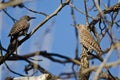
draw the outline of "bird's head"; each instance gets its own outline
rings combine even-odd
[[[32,20],[30,19],[35,19],[37,17],[31,17],[26,15],[21,18],[22,19],[26,19],[28,21]]]
[[[80,24],[78,24],[74,26],[78,29],[84,29],[85,28],[84,25]]]

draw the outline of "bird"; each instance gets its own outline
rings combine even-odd
[[[35,19],[35,17],[31,17],[27,15],[26,15],[22,17],[21,16],[20,20],[17,21],[13,26],[8,36],[14,37],[15,38],[16,37],[23,36],[27,35],[27,31],[28,31],[30,24],[29,22],[31,19]]]
[[[18,39],[20,36],[24,36],[27,35],[27,31],[28,31],[30,25],[29,21],[32,19],[35,19],[35,17],[31,17],[27,15],[24,16],[19,19],[21,20],[19,20],[15,23],[10,31],[8,36],[10,37],[10,43],[7,49],[7,54],[6,54],[4,59],[3,60],[7,59],[12,53],[13,55],[13,52],[17,49],[19,41]],[[0,64],[1,64],[1,63],[0,62]]]
[[[86,48],[88,52],[92,50],[93,52],[94,50],[99,57],[101,56],[103,52],[101,48],[100,47],[100,46],[93,36],[92,36],[91,32],[86,28],[88,27],[85,27],[85,26],[81,24],[78,24],[74,27],[76,27],[78,31],[79,41],[80,39],[80,44],[82,44],[82,46]],[[101,60],[102,60],[102,59],[101,58]]]

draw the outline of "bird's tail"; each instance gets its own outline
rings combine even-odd
[[[98,53],[96,53],[97,56],[100,61],[103,62],[103,58],[102,57],[103,51],[101,50],[99,50]]]
[[[17,49],[18,43],[18,39],[15,37],[10,39],[10,43],[7,50],[9,51],[7,52],[13,52]]]
[[[12,55],[10,54],[14,54],[12,53],[17,49],[18,45],[18,39],[16,38],[11,38],[10,43],[8,47],[7,52],[1,59],[0,57],[0,65],[6,61],[4,60],[6,60]]]

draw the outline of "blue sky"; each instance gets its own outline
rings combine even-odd
[[[70,24],[73,24],[72,18],[70,13],[70,8],[68,5],[61,10],[58,15],[54,17],[42,26],[32,37],[21,45],[18,50],[19,54],[24,54],[40,50],[45,50],[52,53],[57,53],[73,58],[75,57],[75,49],[76,45],[75,28]],[[51,0],[50,2],[47,0],[37,0],[30,3],[26,3],[25,5],[30,8],[35,10],[47,13],[47,14],[51,14],[59,5],[59,0]],[[2,44],[6,49],[7,47],[10,39],[8,36],[8,34],[10,30],[14,23],[13,22],[7,15],[2,12],[0,12],[1,20],[0,19],[1,24],[0,27],[2,28],[0,34],[0,36]],[[35,20],[31,20],[30,22],[31,26],[30,27],[29,32],[38,24],[45,18],[44,16],[26,11],[26,9],[21,9],[17,7],[15,8],[9,7],[11,8],[7,8],[7,10],[10,14],[12,16],[16,19],[18,20],[21,16],[26,15],[35,16],[36,18]],[[48,70],[54,74],[58,74],[57,75],[61,72],[65,71],[68,72],[72,70],[71,65],[72,64],[68,64],[62,65],[58,63],[54,63],[48,60],[41,57],[39,58],[44,60],[41,62],[40,63],[41,66],[45,66],[43,67]],[[85,22],[85,15],[83,15],[80,13],[76,11],[75,12],[77,23],[83,24],[87,24]],[[84,11],[83,1],[75,0],[74,3],[74,5]],[[51,26],[51,31],[47,34],[44,37],[44,33],[46,29],[50,26],[53,21],[54,23],[52,27]],[[101,41],[101,46],[107,46],[105,45],[109,43],[104,44],[108,38],[105,38],[102,43]],[[112,55],[116,57],[114,58],[110,57],[110,60],[115,61],[113,60],[117,59],[116,54],[114,54]],[[24,70],[19,70],[19,66],[18,68],[16,67],[16,71],[22,73],[23,71]],[[117,0],[112,0],[111,6],[112,5],[118,2],[117,1]],[[96,16],[97,12],[93,13],[90,13],[90,16],[91,14],[94,18]],[[15,69],[13,68],[19,64],[21,64],[21,62],[19,62],[14,64],[17,64],[11,68]],[[114,75],[118,75],[115,73],[117,72],[116,67],[115,69],[111,70],[115,72]],[[120,37],[118,32],[115,32],[116,36]],[[81,52],[81,48],[79,44],[79,52]],[[89,5],[93,3],[88,3],[88,6],[92,7]],[[7,71],[2,75],[3,77],[7,72]],[[24,66],[21,66],[21,68],[24,68]],[[26,64],[22,62],[22,64],[23,64],[25,65]],[[102,0],[103,4],[105,2]],[[106,48],[101,47],[104,49]],[[13,63],[9,63],[12,64],[13,66]],[[98,63],[96,62],[95,62],[96,64]]]

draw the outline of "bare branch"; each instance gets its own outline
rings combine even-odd
[[[107,14],[111,12],[115,12],[119,10],[120,8],[120,2],[116,4],[111,7],[104,10],[102,10],[103,15]],[[89,26],[92,28],[90,29],[93,29],[93,25],[95,25],[101,18],[101,13],[99,13],[96,18],[92,20],[92,23],[91,21]]]
[[[0,4],[0,9],[4,9],[8,7],[17,5],[25,2],[32,1],[34,0],[10,0],[12,1],[1,3]]]

